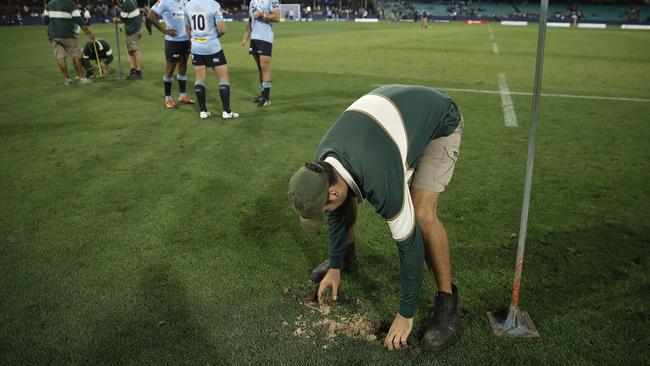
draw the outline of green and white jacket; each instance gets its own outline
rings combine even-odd
[[[141,30],[141,25],[142,19],[138,5],[136,0],[124,0],[121,6],[120,17],[124,23],[124,29],[126,35],[131,35],[136,33]]]
[[[359,99],[346,109],[322,139],[316,154],[316,160],[328,161],[343,178],[359,200],[367,199],[386,221],[396,242],[400,259],[400,302],[399,313],[408,319],[414,316],[421,285],[424,250],[422,235],[416,221],[413,205],[409,189],[410,178],[425,148],[432,139],[450,135],[459,125],[461,117],[456,105],[451,98],[435,90],[426,87],[402,85],[387,85],[376,89]],[[345,210],[341,209],[327,214],[330,244],[330,268],[340,268],[345,249],[349,218],[345,217]]]
[[[76,4],[71,0],[52,0],[47,5],[43,14],[44,24],[48,26],[48,35],[52,38],[76,38],[75,25],[83,26],[84,24],[81,13]]]

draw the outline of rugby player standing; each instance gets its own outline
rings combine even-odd
[[[193,104],[194,102],[186,95],[187,71],[187,62],[190,54],[191,44],[185,28],[184,11],[188,0],[158,0],[150,10],[147,15],[147,20],[162,33],[165,34],[165,48],[166,66],[163,78],[164,90],[164,103],[167,108],[173,109],[177,108],[172,97],[171,91],[174,71],[178,66],[178,72],[177,77],[180,93],[178,101],[184,104]],[[163,28],[159,21],[158,17],[162,17],[167,27]]]
[[[226,32],[226,27],[219,3],[213,0],[193,0],[187,3],[185,10],[186,33],[191,37],[191,52],[195,73],[195,90],[199,106],[201,119],[209,118],[210,114],[207,110],[205,83],[207,67],[212,68],[219,81],[219,91],[222,104],[222,119],[235,119],[240,115],[230,109],[230,87],[228,75],[227,61],[220,42],[218,38]]]
[[[270,99],[270,91],[272,83],[270,65],[274,35],[271,22],[279,22],[281,17],[280,12],[280,4],[278,0],[251,0],[249,8],[249,20],[242,41],[242,47],[245,47],[250,36],[250,41],[249,52],[253,57],[258,68],[259,78],[261,86],[261,95],[252,101],[262,107],[271,104]]]

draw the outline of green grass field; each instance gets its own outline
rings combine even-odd
[[[244,23],[231,23],[223,40],[230,71],[233,109],[242,114],[237,121],[199,120],[196,106],[168,112],[162,105],[163,42],[159,34],[142,38],[144,81],[107,80],[64,87],[42,27],[0,27],[0,90],[0,364],[182,364],[201,365],[248,364],[366,364],[370,365],[453,364],[605,364],[638,365],[650,363],[650,124],[650,35],[649,31],[548,29],[543,93],[639,99],[635,101],[544,96],[541,105],[521,307],[530,313],[542,336],[538,339],[506,339],[494,337],[485,312],[509,304],[521,205],[532,97],[516,94],[512,96],[520,127],[506,127],[499,94],[479,91],[499,91],[498,73],[505,73],[511,92],[532,92],[538,28],[437,23],[422,31],[417,24],[278,24],[273,59],[273,105],[262,110],[248,102],[259,90],[254,62],[239,45]],[[418,346],[425,315],[435,295],[431,279],[426,275],[409,351],[392,354],[382,348],[382,339],[367,341],[341,335],[332,340],[317,330],[310,338],[293,336],[297,323],[313,324],[325,317],[298,303],[314,291],[306,274],[327,255],[326,235],[303,234],[286,198],[288,179],[300,165],[311,158],[323,134],[349,104],[378,85],[387,83],[420,84],[444,89],[457,101],[466,120],[460,159],[452,181],[439,205],[451,239],[454,277],[460,289],[462,318],[459,344],[440,354],[422,354]],[[328,317],[362,314],[378,326],[392,320],[398,305],[398,256],[387,227],[368,203],[362,207],[356,237],[362,270],[343,279],[340,303]],[[212,76],[207,85],[209,110],[219,112],[218,83]],[[116,47],[112,25],[98,25],[93,31]],[[129,69],[122,50],[123,69]]]

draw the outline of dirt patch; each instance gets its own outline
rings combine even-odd
[[[299,304],[311,310],[309,315],[299,315],[291,325],[289,322],[283,322],[284,326],[291,327],[293,336],[301,339],[323,338],[328,342],[322,346],[325,350],[338,336],[342,336],[372,342],[378,339],[377,333],[380,329],[366,316],[359,313],[351,313],[345,309],[339,309],[338,304],[330,299],[323,301],[320,304],[312,298],[299,300],[290,289],[284,293],[295,299]]]
[[[376,341],[377,337],[373,323],[363,315],[359,314],[353,314],[351,318],[337,316],[336,319],[332,319],[326,318],[315,323],[314,326],[324,332],[328,339],[332,339],[341,334],[351,338],[360,339],[368,341]]]

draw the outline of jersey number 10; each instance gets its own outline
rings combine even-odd
[[[193,28],[195,30],[201,30],[201,31],[205,30],[205,19],[204,15],[199,13],[200,14],[194,14],[191,16]]]

